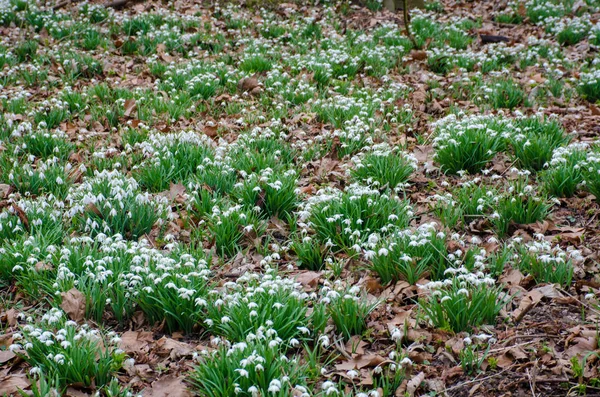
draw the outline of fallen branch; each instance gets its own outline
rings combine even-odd
[[[417,48],[416,41],[413,36],[410,29],[410,19],[408,7],[408,0],[403,0],[403,12],[405,27],[406,33],[408,37],[411,41],[413,45],[413,47]]]
[[[116,9],[124,7],[131,0],[116,0],[109,3],[104,4],[105,7],[108,8],[116,8]]]
[[[492,35],[480,34],[481,43],[484,44],[495,43],[506,42],[510,42],[510,40],[508,37],[496,35]]]
[[[27,215],[24,210],[17,205],[8,201],[3,201],[1,202],[0,203],[0,211],[1,211],[5,208],[12,208],[14,211],[16,216],[20,219],[22,224],[26,231],[26,232],[30,232],[30,226],[29,221]]]
[[[499,376],[508,371],[508,370],[513,368],[513,364],[497,373],[481,378],[477,379],[477,378],[469,381],[463,382],[445,389],[444,391],[445,393],[449,391],[457,389],[468,386],[468,385],[476,383],[482,383],[482,382]]]
[[[58,3],[52,7],[52,10],[56,11],[68,5],[73,1],[71,0],[65,0],[67,1],[63,1],[59,3]]]

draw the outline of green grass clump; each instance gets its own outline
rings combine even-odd
[[[454,332],[468,331],[485,324],[495,325],[496,317],[509,299],[502,291],[502,286],[495,286],[495,280],[488,278],[469,277],[473,274],[463,272],[451,279],[451,283],[433,282],[425,286],[431,291],[430,296],[419,300],[419,307],[434,327]]]
[[[141,236],[150,232],[153,226],[158,223],[166,220],[167,212],[166,198],[153,198],[147,193],[141,192],[136,181],[123,175],[118,171],[110,171],[104,170],[91,178],[87,178],[69,193],[67,200],[72,206],[68,214],[72,221],[74,227],[82,232],[94,235],[101,233],[109,235],[119,234],[128,239],[136,240]]]
[[[541,173],[540,177],[543,188],[550,195],[556,197],[572,197],[584,179],[585,164],[587,157],[587,144],[574,143],[566,147],[560,147],[554,150],[552,157],[547,168]]]
[[[309,219],[310,225],[314,230],[318,239],[323,243],[348,252],[360,252],[360,244],[366,241],[369,235],[373,233],[389,234],[397,227],[407,227],[413,213],[408,203],[397,198],[366,187],[354,186],[342,193],[324,194],[317,197],[321,200],[311,208]]]
[[[25,348],[19,356],[38,372],[43,374],[56,383],[52,384],[62,393],[70,385],[76,384],[85,387],[99,389],[109,385],[111,381],[121,367],[125,357],[124,353],[115,347],[119,339],[112,333],[104,334],[90,328],[86,325],[78,326],[74,321],[67,321],[65,313],[58,309],[51,309],[42,318],[40,324],[24,326],[22,330],[22,339],[16,341],[18,344],[17,348]]]
[[[563,145],[567,144],[570,138],[565,135],[561,124],[556,120],[550,120],[535,116],[533,117],[516,119],[514,122],[515,129],[515,133],[510,139],[515,158],[518,160],[518,165],[522,168],[534,171],[540,171],[551,160],[554,150]]]
[[[446,269],[449,265],[447,258],[446,238],[444,233],[437,233],[433,224],[424,224],[416,230],[408,229],[397,233],[386,239],[382,239],[378,242],[373,241],[373,246],[367,256],[372,257],[370,268],[377,273],[383,285],[400,280],[404,280],[413,285],[423,278],[437,280],[442,278]]]
[[[398,153],[397,151],[385,149],[381,150],[376,149],[368,152],[361,156],[358,156],[352,159],[356,167],[351,170],[351,176],[359,182],[381,189],[389,188],[394,190],[403,188],[406,183],[417,167],[417,162],[415,158],[405,153]]]
[[[435,136],[434,141],[435,155],[434,159],[439,163],[443,171],[450,174],[455,174],[463,171],[473,174],[477,173],[487,166],[497,153],[504,150],[506,146],[505,140],[512,134],[512,127],[509,122],[492,116],[469,116],[458,119],[455,115],[451,115],[434,124],[435,128]]]

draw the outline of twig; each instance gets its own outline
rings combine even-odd
[[[568,296],[572,298],[580,304],[596,314],[600,315],[600,311],[597,310],[592,307],[588,304],[580,300],[576,297],[567,292],[565,289],[561,288],[558,290],[564,293]]]
[[[525,342],[514,345],[509,346],[505,346],[503,347],[490,350],[488,353],[496,353],[501,351],[508,350],[515,347],[520,347],[529,345],[536,342],[537,341],[528,341],[530,342]]]
[[[15,213],[15,214],[21,221],[23,225],[23,226],[27,232],[30,232],[30,226],[29,221],[27,215],[24,210],[17,205],[8,201],[3,201],[1,202],[0,203],[0,211],[1,211],[5,208],[12,208]]]
[[[66,0],[59,3],[58,3],[52,7],[52,10],[56,11],[68,5],[73,1],[71,0]]]
[[[115,0],[113,1],[105,4],[103,5],[107,8],[119,8],[123,7],[128,4],[130,0]]]
[[[526,369],[526,373],[528,377],[529,381],[529,384],[532,395],[532,397],[536,397],[535,388],[536,390],[536,383],[537,365],[538,361],[536,360],[533,368],[532,369],[531,374],[528,368]]]
[[[559,337],[554,335],[540,334],[533,334],[531,335],[515,335],[503,340],[501,344],[505,346],[506,345],[513,340],[518,339],[540,338],[557,338]]]
[[[417,48],[416,40],[414,38],[411,32],[410,27],[410,19],[408,7],[408,0],[403,0],[403,11],[404,21],[406,33],[408,37],[411,41],[413,45],[413,47]]]
[[[497,373],[488,376],[483,378],[470,380],[445,389],[444,392],[447,392],[456,389],[464,387],[471,384],[485,381],[493,378],[499,376],[513,367],[512,365],[508,367]]]

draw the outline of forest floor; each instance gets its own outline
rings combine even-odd
[[[600,4],[599,0],[427,1],[425,10],[411,12],[409,37],[401,13],[390,13],[371,0],[364,7],[343,2],[305,5],[287,3],[263,8],[186,0],[129,2],[116,9],[99,2],[40,2],[0,0],[0,395],[48,396],[363,396],[549,396],[600,395],[600,278],[599,274],[600,230]]]

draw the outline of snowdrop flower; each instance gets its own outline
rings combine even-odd
[[[357,378],[359,376],[359,372],[355,370],[349,370],[348,372],[347,370],[347,375],[351,380]]]
[[[243,369],[236,369],[235,371],[239,373],[241,377],[249,378],[249,372],[247,370]]]
[[[392,332],[391,337],[392,340],[397,343],[401,341],[402,337],[402,334],[398,328],[394,328]]]
[[[275,394],[281,390],[281,383],[279,380],[275,379],[273,379],[270,383],[269,385],[268,392]]]

